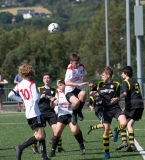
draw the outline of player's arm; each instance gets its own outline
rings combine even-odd
[[[89,82],[89,86],[92,87],[94,86],[93,82],[92,82],[87,74],[84,76],[84,80],[85,79]]]
[[[4,79],[4,80],[0,82],[0,84],[8,84],[8,81]]]
[[[122,94],[121,92],[120,96],[116,97],[111,99],[111,103],[116,103],[116,102],[121,100],[121,99],[126,97],[127,95],[127,90],[129,89],[128,85],[124,80],[122,87]]]
[[[8,98],[12,99],[18,102],[23,102],[22,98],[19,96],[17,96],[18,94],[17,84],[14,89],[11,91],[10,92],[8,95]]]
[[[50,106],[51,108],[55,108],[56,105],[57,107],[58,103],[58,92],[56,92],[55,97],[50,98]]]

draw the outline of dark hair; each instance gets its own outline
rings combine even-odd
[[[47,75],[51,78],[52,78],[51,74],[47,72],[46,72],[44,73],[43,73],[42,77],[46,76]]]
[[[112,78],[113,73],[113,69],[111,67],[107,66],[102,70],[101,70],[100,74],[104,73],[109,74]]]
[[[132,77],[133,73],[132,67],[130,66],[125,66],[122,70],[122,72],[128,76],[128,77]]]
[[[80,61],[80,56],[75,52],[73,53],[71,53],[70,56],[70,61]]]
[[[63,78],[58,78],[57,80],[57,84],[61,84],[61,83],[65,85],[65,82]]]

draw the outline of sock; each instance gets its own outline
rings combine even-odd
[[[74,135],[76,140],[77,140],[79,144],[83,144],[83,138],[82,131],[80,129],[79,132],[77,135]]]
[[[79,111],[77,112],[81,112],[81,111],[84,106],[85,102],[81,102],[80,100],[80,104],[77,110]]]
[[[113,137],[113,133],[111,129],[109,129],[109,137]]]
[[[134,131],[133,130],[129,130],[128,132],[129,136],[129,140],[130,146],[134,146]]]
[[[76,108],[76,110],[73,109],[73,113],[77,118],[77,112],[78,112]]]
[[[127,142],[127,137],[126,130],[122,130],[121,133],[122,142],[125,141]]]
[[[122,130],[126,129],[127,128],[121,125],[119,125],[117,129],[118,133],[119,132]]]
[[[54,150],[55,151],[57,147],[59,141],[59,137],[53,136],[52,139],[52,150]]]
[[[92,125],[92,130],[93,130],[97,129],[102,128],[100,124],[98,124],[93,126]]]
[[[107,153],[109,153],[109,136],[104,136],[103,134],[103,139],[104,151]]]
[[[22,150],[31,145],[37,142],[37,138],[36,140],[35,136],[34,136],[30,138],[25,142],[21,145],[20,145],[19,149],[20,147],[20,150]]]
[[[62,148],[62,139],[60,135],[58,143],[57,148]]]
[[[41,140],[40,142],[39,140],[39,145],[41,153],[43,158],[46,157],[47,157],[46,148],[45,140]]]

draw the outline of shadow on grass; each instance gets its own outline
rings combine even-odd
[[[0,152],[2,150],[14,150],[14,146],[13,148],[0,148]]]

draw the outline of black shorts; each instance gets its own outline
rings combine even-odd
[[[47,121],[50,126],[57,123],[57,115],[55,113],[54,115],[50,117],[45,115],[44,117],[42,114],[42,122],[44,127],[46,127],[46,123]]]
[[[77,88],[76,88],[71,92],[69,92],[65,95],[68,102],[71,102],[69,101],[71,96],[76,96],[78,99],[78,94],[82,91]]]
[[[103,117],[103,108],[99,108],[99,109],[95,107],[95,114],[99,119],[102,123]]]
[[[71,121],[71,119],[72,115],[68,114],[66,115],[59,116],[57,122],[59,122],[66,125],[70,123]]]
[[[125,115],[128,120],[133,119],[135,121],[137,121],[142,118],[142,116],[144,108],[135,108],[137,109],[128,110],[124,110],[124,113]]]
[[[104,123],[108,123],[111,124],[112,120],[113,117],[117,119],[118,121],[118,117],[121,115],[125,115],[124,114],[120,107],[116,107],[116,108],[111,109],[113,110],[108,110],[106,111],[105,109],[103,113]]]
[[[32,130],[35,130],[37,128],[43,127],[42,118],[41,116],[38,116],[33,118],[27,119],[27,121]]]

